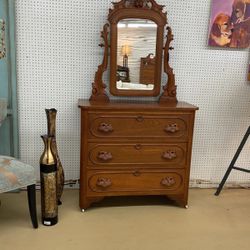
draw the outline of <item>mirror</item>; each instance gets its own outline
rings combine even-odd
[[[161,86],[162,59],[164,48],[163,42],[164,40],[164,29],[167,22],[166,15],[163,11],[163,6],[158,4],[153,0],[121,0],[122,1],[113,4],[114,8],[109,11],[108,20],[110,24],[110,94],[117,96],[157,96],[160,94]]]
[[[146,19],[137,19],[129,18],[120,20],[117,25],[117,69],[116,73],[117,79],[116,84],[116,88],[122,90],[153,90],[154,86],[155,78],[155,57],[156,47],[157,25],[156,23],[150,20]]]
[[[95,74],[90,101],[106,103],[110,101],[108,93],[106,92],[108,84],[105,84],[103,80],[103,74],[108,68],[108,62],[110,58],[110,76],[109,89],[111,94],[115,96],[159,96],[159,103],[165,104],[168,103],[177,103],[176,93],[175,76],[172,69],[169,64],[169,51],[173,48],[169,45],[173,40],[172,27],[166,26],[167,22],[166,12],[163,5],[159,5],[153,0],[121,0],[113,3],[113,7],[109,9],[108,22],[103,27],[101,34],[103,42],[100,46],[104,48],[103,60]],[[162,68],[167,75],[167,83],[161,88],[161,78]],[[164,38],[164,31],[166,27],[166,41]],[[164,54],[164,61],[161,60]]]

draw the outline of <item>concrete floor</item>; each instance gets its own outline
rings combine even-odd
[[[56,226],[47,227],[40,224],[40,198],[38,193],[38,205],[39,227],[36,231],[32,228],[28,212],[26,192],[2,194],[0,196],[2,203],[0,207],[0,250],[7,250],[79,250],[175,250],[232,250],[250,250],[250,190],[238,189],[223,190],[219,197],[213,195],[214,189],[191,189],[189,197],[189,209],[180,208],[166,201],[165,197],[128,197],[110,198],[83,213],[78,208],[78,190],[66,190],[63,195],[63,204],[59,210],[59,221]]]

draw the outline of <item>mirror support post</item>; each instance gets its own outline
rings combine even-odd
[[[108,41],[108,33],[109,24],[105,24],[103,27],[103,31],[101,33],[101,37],[103,38],[104,42],[104,53],[102,64],[101,63],[98,67],[98,69],[95,74],[95,79],[93,84],[92,82],[92,92],[91,96],[89,100],[91,101],[102,102],[109,102],[109,98],[105,90],[106,86],[103,81],[103,73],[107,70],[108,60],[108,46],[109,48]],[[102,46],[103,46],[103,45],[99,45]]]
[[[173,72],[173,70],[169,65],[169,50],[172,50],[173,48],[174,47],[170,47],[170,44],[173,39],[172,29],[169,27],[167,27],[167,38],[166,43],[164,49],[164,71],[167,75],[168,76],[168,80],[165,86],[163,86],[163,92],[159,99],[159,103],[163,103],[176,104],[178,101],[176,95],[176,91],[177,87],[175,84],[175,76]]]

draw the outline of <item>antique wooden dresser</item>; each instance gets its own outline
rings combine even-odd
[[[180,206],[187,207],[190,169],[195,112],[198,108],[192,105],[177,100],[176,93],[175,76],[169,64],[169,51],[173,48],[169,45],[173,39],[172,30],[168,25],[166,39],[164,46],[164,29],[167,22],[166,14],[162,5],[158,5],[154,0],[122,0],[113,4],[113,9],[110,9],[108,17],[109,23],[104,25],[101,35],[105,43],[100,46],[104,48],[104,55],[102,63],[98,67],[92,87],[92,93],[89,100],[80,99],[78,103],[81,113],[80,206],[82,210],[88,208],[91,204],[109,196],[146,195],[164,195],[176,201]],[[122,59],[120,49],[128,43],[131,49],[130,55],[126,55],[128,69],[131,73],[129,83],[117,78],[120,63]],[[151,55],[154,61],[150,70],[151,74],[144,83],[140,78],[140,66],[142,55]],[[107,69],[109,54],[110,56],[110,73],[109,84],[110,96],[106,92],[106,86],[103,81],[103,74]],[[162,67],[167,75],[167,83],[161,87]],[[158,101],[143,101],[147,97],[159,96]],[[123,96],[122,100],[110,100],[111,95]],[[133,63],[129,60],[133,57]],[[130,96],[134,97],[132,102]],[[164,60],[161,59],[164,53]]]
[[[193,130],[195,113],[196,107],[185,103],[179,102],[174,106],[169,106],[161,105],[157,103],[132,103],[112,102],[105,104],[91,103],[85,100],[79,100],[79,106],[81,110],[81,152],[80,193],[80,207],[85,210],[92,202],[97,201],[106,196],[135,195],[166,195],[175,200],[182,206],[187,205]]]

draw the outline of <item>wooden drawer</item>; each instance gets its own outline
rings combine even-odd
[[[173,193],[177,194],[183,192],[184,184],[184,170],[155,171],[140,170],[136,170],[124,171],[102,171],[96,172],[92,171],[88,171],[88,188],[87,193],[92,196],[105,193],[105,195],[127,194],[136,193],[143,193],[148,194],[159,193]]]
[[[89,131],[89,139],[98,138],[143,138],[164,139],[168,138],[181,139],[187,139],[188,135],[188,126],[189,114],[171,115],[153,115],[145,114],[147,115],[133,113],[127,114],[117,114],[112,113],[104,115],[105,114],[91,113],[90,112],[88,121]]]
[[[141,167],[148,166],[156,165],[159,167],[184,167],[186,164],[186,157],[187,145],[186,143],[166,144],[144,144],[146,143],[138,144],[134,143],[118,144],[119,143],[109,144],[99,143],[97,144],[93,143],[89,143],[88,165],[94,167],[107,166],[114,167],[117,165],[122,166],[141,165]]]

